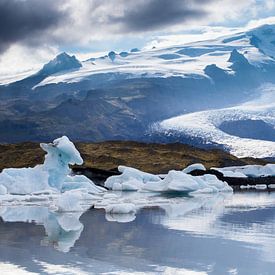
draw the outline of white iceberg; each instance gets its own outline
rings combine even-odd
[[[7,189],[4,185],[0,185],[0,195],[6,195],[7,193]]]
[[[184,169],[183,168],[183,172],[187,174],[190,173],[195,170],[199,170],[206,171],[206,169],[204,165],[200,163],[196,163],[188,166]]]
[[[213,175],[193,176],[184,173],[180,171],[171,170],[166,177],[162,180],[158,182],[150,182],[146,184],[144,189],[148,191],[165,192],[189,192],[206,193],[227,192],[232,192],[233,190],[226,182],[220,181],[217,177]]]
[[[254,165],[236,166],[220,168],[212,168],[224,174],[225,175],[235,175],[235,176],[239,175],[239,176],[243,175],[243,177],[260,177],[275,176],[275,164],[268,164],[264,165]]]
[[[101,193],[104,189],[95,186],[93,182],[84,176],[71,176],[71,170],[69,165],[82,164],[83,160],[72,142],[65,136],[54,140],[53,143],[46,144],[44,143],[40,144],[42,149],[47,152],[44,163],[42,165],[38,165],[33,168],[12,168],[4,169],[0,175],[0,194],[10,193],[11,194],[29,194],[46,190],[64,191],[72,189],[85,188],[88,192],[97,193]]]
[[[58,198],[57,201],[56,205],[58,209],[59,212],[68,212],[66,211],[74,212],[81,211],[83,210],[81,204],[82,196],[81,192],[79,192],[67,191]]]
[[[163,192],[171,191],[182,192],[193,192],[195,191],[205,193],[221,192],[228,191],[232,191],[232,188],[225,182],[219,180],[215,175],[194,176],[184,173],[186,172],[171,170],[162,180],[159,176],[143,172],[136,169],[130,167],[120,166],[119,171],[123,173],[118,176],[113,176],[108,178],[105,183],[105,187],[115,191],[140,191]],[[198,168],[203,169],[202,165],[195,164],[190,171],[194,168],[196,169]]]
[[[142,189],[146,183],[150,181],[157,182],[161,179],[159,176],[144,172],[141,171],[137,169],[130,167],[123,166],[119,166],[118,169],[122,174],[121,175],[113,176],[109,177],[105,182],[104,186],[109,189],[116,191],[136,191]]]
[[[212,168],[210,169],[215,170],[223,174],[224,177],[242,178],[247,178],[247,177],[244,173],[236,171],[225,170],[222,168]]]

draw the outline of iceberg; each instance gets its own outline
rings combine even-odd
[[[207,193],[233,191],[233,190],[227,183],[220,180],[214,175],[193,176],[186,173],[196,169],[205,170],[204,166],[200,164],[195,164],[193,167],[192,165],[181,171],[177,171],[173,170],[169,171],[167,175],[162,180],[159,176],[143,172],[131,167],[119,166],[119,170],[123,174],[116,176],[112,176],[107,179],[105,183],[105,187],[114,191],[139,191],[162,192],[195,192]]]
[[[0,195],[6,195],[7,193],[7,188],[5,186],[1,185],[0,186]]]
[[[242,178],[247,178],[247,177],[244,173],[240,172],[233,171],[227,170],[222,169],[224,168],[212,168],[210,169],[215,170],[223,174],[224,177]]]
[[[117,176],[112,176],[108,178],[105,182],[104,186],[109,189],[116,191],[136,191],[143,188],[146,183],[150,181],[157,182],[159,182],[161,178],[159,176],[144,172],[141,171],[137,169],[130,167],[123,166],[119,166],[118,169],[122,174]]]
[[[183,172],[187,174],[190,173],[195,170],[199,170],[206,171],[206,169],[204,165],[200,163],[196,163],[188,166],[184,169],[183,168]]]
[[[69,165],[82,164],[83,160],[80,154],[71,141],[66,136],[56,139],[51,143],[47,144],[43,143],[39,144],[43,150],[47,152],[43,165],[38,165],[33,168],[12,168],[4,169],[0,175],[0,194],[19,194],[23,195],[48,190],[63,192],[67,190],[83,188],[92,193],[99,193],[103,192],[103,188],[98,187],[90,180],[84,176],[72,176]]]
[[[227,183],[220,180],[214,175],[193,176],[183,173],[185,172],[179,171],[171,170],[165,178],[159,182],[151,182],[147,183],[144,189],[148,191],[165,192],[186,192],[207,193],[228,192],[232,192],[233,190]]]
[[[239,175],[240,178],[243,174],[243,177],[260,177],[275,176],[275,164],[268,164],[264,165],[254,165],[236,166],[220,168],[212,168],[224,174],[225,175]]]

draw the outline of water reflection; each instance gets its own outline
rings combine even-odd
[[[22,268],[29,272],[51,274],[99,274],[104,272],[108,274],[119,274],[136,272],[177,274],[273,274],[275,263],[274,235],[275,231],[275,193],[242,193],[231,195],[218,194],[214,196],[180,197],[170,195],[165,197],[152,194],[144,194],[132,193],[122,194],[116,193],[116,201],[136,203],[139,210],[136,215],[114,215],[106,214],[103,209],[92,209],[86,212],[61,213],[55,212],[46,207],[33,206],[7,207],[0,208],[0,215],[3,220],[0,224],[0,272],[3,267],[3,263]]]
[[[79,212],[67,213],[62,213],[54,212],[50,211],[48,207],[29,206],[25,207],[19,206],[14,207],[6,207],[2,209],[0,213],[2,218],[4,222],[18,222],[33,223],[44,226],[46,237],[41,241],[41,245],[52,245],[58,250],[64,252],[68,252],[74,245],[76,241],[80,236],[83,229],[83,224],[79,220],[80,216],[84,213]]]

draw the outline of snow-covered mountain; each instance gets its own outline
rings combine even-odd
[[[116,53],[112,51],[107,55],[96,58],[91,58],[80,63],[76,58],[65,53],[61,53],[54,59],[44,66],[40,72],[45,72],[51,75],[42,81],[39,86],[55,83],[66,82],[64,83],[78,82],[87,79],[93,75],[105,73],[114,73],[127,74],[127,77],[164,77],[177,76],[186,77],[194,75],[207,77],[206,67],[213,64],[227,73],[232,74],[237,70],[252,65],[260,68],[265,66],[270,63],[274,64],[275,30],[275,25],[263,25],[263,26],[244,32],[237,33],[233,35],[226,36],[216,39],[173,46],[166,48],[154,48],[141,51],[137,50],[126,52]],[[71,69],[76,69],[78,70],[68,71]],[[63,69],[64,73],[60,73]]]
[[[66,71],[80,68],[82,66],[81,62],[77,60],[75,56],[71,56],[64,52],[55,57],[55,58],[48,63],[44,65],[42,69],[37,73],[39,74],[50,75],[55,74],[62,71]]]
[[[64,133],[74,140],[130,139],[168,142],[173,141],[188,142],[202,146],[215,145],[229,150],[239,156],[274,157],[274,105],[260,104],[268,93],[268,103],[274,102],[273,90],[275,69],[275,24],[263,26],[213,39],[166,47],[139,50],[135,49],[118,53],[111,51],[107,55],[82,61],[65,53],[59,55],[47,64],[39,71],[15,82],[11,82],[14,78],[10,75],[8,79],[0,78],[3,84],[0,88],[0,129],[7,129],[0,136],[0,142],[30,140],[48,140]]]

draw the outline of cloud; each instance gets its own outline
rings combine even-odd
[[[51,0],[0,0],[0,53],[5,51],[12,45],[16,43],[26,43],[36,45],[41,44],[44,38],[49,37],[49,31],[58,25],[64,18],[65,14],[57,4],[59,1]]]
[[[35,48],[43,45],[64,48],[76,48],[82,46],[92,45],[97,41],[114,41],[123,37],[127,37],[148,36],[148,33],[157,34],[165,32],[175,33],[186,30],[191,26],[215,24],[228,20],[239,20],[244,17],[240,15],[245,14],[248,19],[249,13],[256,14],[259,8],[267,10],[274,8],[274,0],[266,0],[265,5],[260,3],[256,0],[239,0],[232,6],[232,0],[137,0],[133,1],[125,0],[118,0],[114,1],[102,0],[0,0],[0,54],[7,50],[11,45],[18,44],[31,46]]]
[[[148,37],[148,35],[153,35],[167,33],[175,33],[185,31],[192,27],[212,25],[218,26],[219,24],[234,26],[245,25],[251,18],[257,18],[262,11],[272,10],[274,0],[267,0],[264,2],[256,0],[238,0],[232,4],[232,0],[137,0],[133,1],[125,0],[118,0],[114,1],[104,0],[64,0],[67,4],[67,12],[69,15],[70,24],[64,24],[55,31],[56,40],[62,38],[68,45],[77,41],[78,45],[91,45],[97,41],[104,41],[107,43],[112,40],[124,38],[124,40],[140,37]]]
[[[200,19],[205,16],[209,13],[205,10],[205,5],[213,1],[209,0],[175,0],[171,1],[163,0],[142,0],[137,2],[133,5],[125,5],[122,14],[117,16],[109,16],[109,24],[116,24],[118,23],[122,25],[122,30],[127,31],[146,31],[155,30],[172,25],[186,22],[190,20]]]
[[[150,45],[165,45],[171,43],[182,43],[205,37],[214,37],[219,34],[219,29],[215,30],[213,26],[234,27],[245,25],[251,19],[258,19],[262,14],[266,17],[273,15],[275,7],[275,0],[237,0],[232,5],[232,0],[119,0],[112,1],[107,0],[0,0],[0,72],[15,69],[23,72],[37,60],[36,64],[41,66],[45,61],[51,59],[59,51],[68,51],[68,53],[85,53],[98,51],[121,50],[126,50],[132,47],[142,47],[153,40]],[[203,31],[197,33],[198,29]]]

